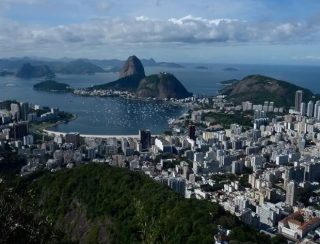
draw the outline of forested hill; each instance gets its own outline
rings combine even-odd
[[[54,173],[40,173],[21,178],[15,189],[28,202],[34,204],[34,210],[37,216],[44,217],[54,226],[56,231],[60,230],[66,233],[66,241],[73,241],[85,243],[214,243],[214,235],[217,231],[217,224],[232,229],[231,240],[248,241],[254,243],[272,243],[271,239],[243,225],[233,216],[226,213],[216,204],[204,200],[184,199],[166,187],[156,182],[145,175],[118,168],[113,168],[102,165],[90,164]]]
[[[288,82],[261,75],[252,75],[245,77],[241,80],[234,80],[222,82],[222,83],[227,85],[219,92],[228,96],[228,98],[239,104],[240,103],[246,101],[250,101],[256,104],[262,104],[266,101],[275,101],[275,106],[279,107],[282,106],[288,108],[294,105],[295,92],[298,90],[302,90],[304,93],[303,97],[305,102],[311,100],[314,95],[310,90],[301,87]]]

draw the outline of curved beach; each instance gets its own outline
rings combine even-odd
[[[138,133],[137,135],[96,135],[84,134],[80,134],[80,137],[87,138],[93,138],[106,139],[115,138],[119,139],[124,138],[139,138],[139,137]],[[42,131],[48,134],[48,135],[57,136],[64,136],[68,133],[64,132],[59,132],[45,129]],[[152,135],[155,136],[159,136],[157,135]]]

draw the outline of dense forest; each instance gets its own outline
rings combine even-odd
[[[55,242],[58,238],[60,242],[105,243],[213,243],[219,225],[232,230],[230,236],[231,242],[273,243],[277,242],[243,224],[235,217],[225,212],[218,205],[205,200],[185,199],[172,191],[167,187],[156,182],[143,174],[129,171],[129,170],[94,164],[90,164],[54,173],[46,172],[39,172],[10,181],[10,189],[2,186],[2,194],[0,199],[2,236],[0,242],[8,242],[8,236],[11,242],[22,240],[24,235],[26,242],[40,243],[44,240]],[[16,221],[23,231],[11,232]],[[10,216],[11,221],[9,224],[6,216]]]

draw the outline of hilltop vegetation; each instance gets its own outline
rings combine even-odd
[[[39,173],[22,178],[16,187],[17,192],[34,205],[36,212],[54,224],[55,231],[62,230],[66,232],[66,241],[79,241],[85,243],[141,243],[213,243],[214,235],[217,231],[217,224],[233,230],[231,234],[231,239],[245,242],[260,243],[273,243],[270,238],[253,230],[239,222],[237,218],[225,212],[216,204],[204,200],[184,199],[166,187],[156,182],[144,175],[123,169],[92,164],[82,166],[69,170],[65,170],[55,173]]]
[[[4,185],[0,183],[0,243],[58,243],[63,237],[63,233],[61,233],[54,231],[52,225],[44,218],[36,216],[36,215],[32,207],[27,204],[20,196],[12,191],[7,189]]]
[[[265,101],[274,101],[276,106],[282,106],[288,108],[293,105],[295,96],[295,92],[298,90],[303,90],[304,94],[303,96],[305,101],[311,100],[314,95],[310,90],[300,87],[285,81],[275,79],[270,77],[259,75],[251,75],[246,77],[241,80],[236,81],[232,80],[233,81],[219,92],[228,96],[228,98],[238,104],[244,101],[250,101],[257,104],[261,104]]]

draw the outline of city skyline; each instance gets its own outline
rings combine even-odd
[[[288,64],[301,64],[316,65],[320,64],[319,40],[320,34],[318,13],[320,9],[320,3],[314,0],[306,1],[260,1],[244,0],[240,2],[235,0],[213,2],[205,0],[195,2],[187,1],[182,4],[177,1],[159,0],[144,2],[140,0],[118,2],[111,0],[104,1],[96,0],[88,2],[71,0],[54,2],[34,0],[6,0],[0,2],[0,46],[2,50],[1,57],[24,56],[34,56],[58,58],[64,57],[83,58],[116,58],[123,59],[130,54],[135,54],[142,57],[148,58],[152,57],[158,60],[182,62],[231,63]]]

